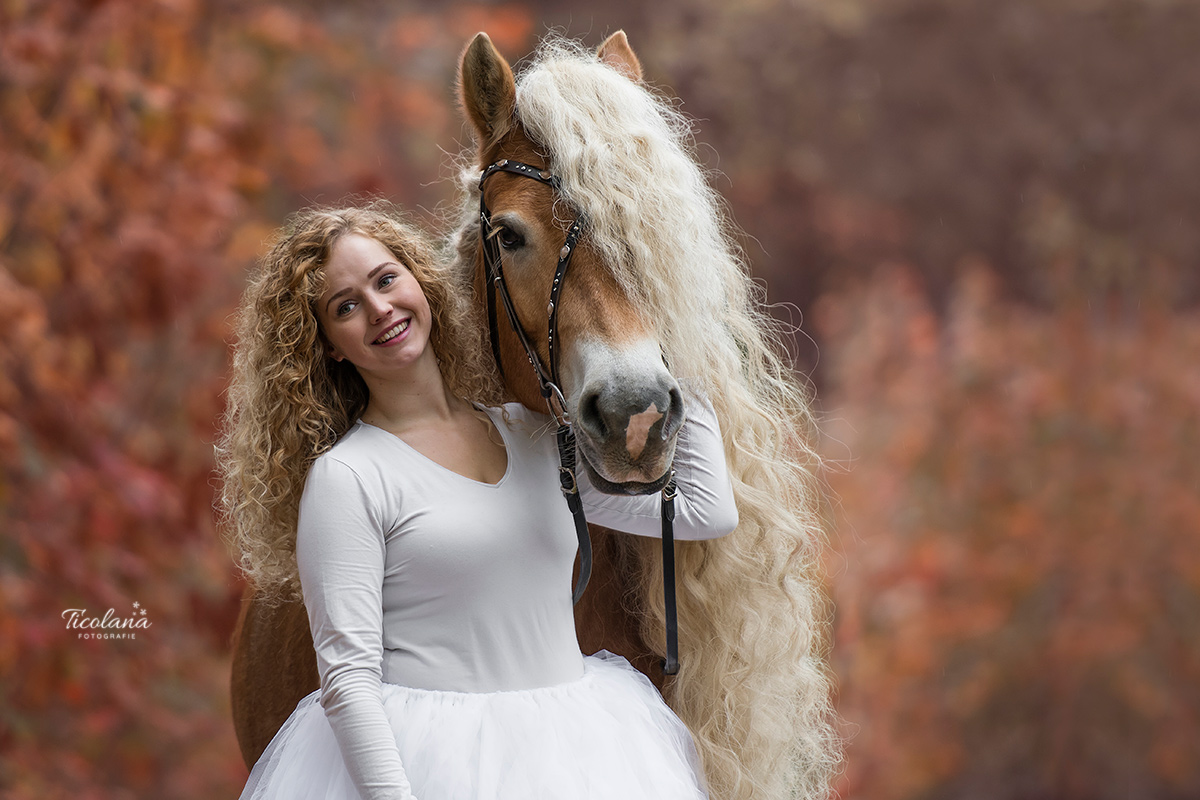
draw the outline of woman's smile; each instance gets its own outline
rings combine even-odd
[[[402,340],[403,336],[407,331],[410,325],[411,319],[404,319],[392,326],[373,342],[374,345],[381,346],[395,344]]]

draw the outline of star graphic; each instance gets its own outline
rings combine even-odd
[[[133,603],[133,608],[138,609],[136,608],[140,608],[140,603],[136,601],[134,602]]]

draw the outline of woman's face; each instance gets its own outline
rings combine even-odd
[[[317,304],[318,319],[330,345],[330,355],[337,360],[348,360],[366,377],[373,375],[386,377],[405,370],[427,354],[432,357],[430,342],[432,314],[421,286],[409,270],[380,241],[355,233],[347,233],[335,242],[325,269],[326,287]]]

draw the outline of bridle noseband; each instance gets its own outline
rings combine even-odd
[[[576,248],[583,227],[583,215],[578,210],[561,249],[552,282],[547,310],[548,367],[543,365],[541,359],[519,319],[505,279],[496,232],[484,196],[484,185],[488,178],[498,172],[506,172],[536,180],[551,187],[557,193],[561,192],[561,181],[548,170],[510,159],[502,159],[483,169],[479,177],[480,209],[480,231],[485,269],[487,306],[490,339],[496,366],[503,378],[504,372],[499,345],[496,298],[499,294],[511,326],[518,338],[536,375],[541,393],[559,424],[557,438],[560,461],[560,479],[561,489],[574,519],[580,554],[580,568],[573,594],[573,603],[578,603],[590,578],[592,566],[592,548],[576,477],[577,459],[575,435],[562,388],[558,369],[559,355],[557,320],[561,294],[570,260]],[[662,491],[662,537],[666,610],[666,657],[663,664],[664,674],[673,675],[678,672],[673,526],[676,485],[672,468],[670,478]]]

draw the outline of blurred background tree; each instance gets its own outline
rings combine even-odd
[[[384,193],[433,227],[456,192],[453,156],[468,136],[454,109],[453,78],[460,47],[481,28],[515,61],[550,27],[595,43],[618,27],[628,31],[652,81],[698,120],[699,153],[744,229],[747,258],[784,316],[801,326],[796,365],[815,382],[829,462],[830,590],[837,604],[833,659],[849,744],[839,790],[846,798],[1180,798],[1200,796],[1200,449],[1200,283],[1195,254],[1200,250],[1200,7],[1182,0],[794,0],[639,2],[231,2],[227,0],[0,0],[0,676],[0,794],[17,799],[235,796],[245,778],[228,718],[228,640],[242,588],[212,522],[211,450],[226,372],[229,316],[269,232],[300,205]],[[128,612],[136,601],[153,624],[134,640],[87,640],[64,628],[63,609]]]

